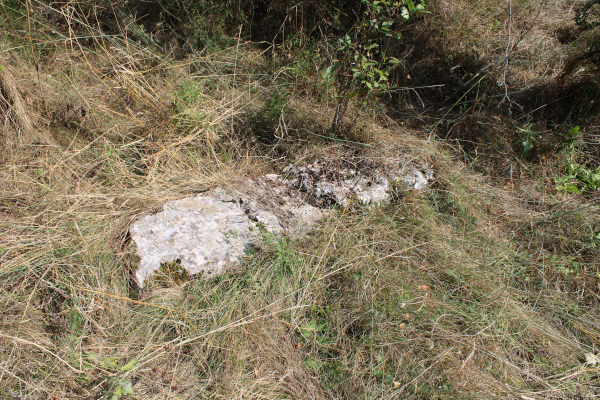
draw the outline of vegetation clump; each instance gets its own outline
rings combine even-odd
[[[150,284],[154,283],[163,286],[168,286],[173,284],[178,285],[184,284],[189,280],[190,276],[187,270],[181,266],[181,260],[176,260],[168,263],[167,262],[161,263],[161,265],[157,272],[154,273],[150,278]]]

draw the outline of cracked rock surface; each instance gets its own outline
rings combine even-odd
[[[256,179],[247,179],[236,185],[236,189],[219,187],[203,194],[166,203],[161,212],[141,218],[131,226],[130,233],[140,260],[140,265],[134,277],[141,288],[146,279],[164,263],[176,261],[192,275],[201,273],[206,277],[216,276],[239,263],[253,243],[260,241],[262,229],[275,234],[285,234],[297,236],[307,232],[329,212],[328,206],[335,204],[346,205],[352,197],[365,204],[379,204],[389,200],[392,185],[404,184],[407,188],[419,190],[428,185],[432,178],[432,172],[428,169],[411,169],[408,173],[397,166],[397,160],[386,160],[380,167],[362,170],[350,167],[337,168],[325,162],[318,161],[302,166],[290,165],[283,169],[283,175],[269,174]]]
[[[286,185],[302,190],[318,201],[334,204],[346,205],[349,199],[355,198],[363,204],[379,204],[388,201],[390,196],[390,190],[393,185],[403,183],[407,188],[419,190],[427,186],[433,175],[432,171],[428,168],[419,169],[413,168],[409,173],[403,172],[396,159],[385,159],[381,166],[366,169],[362,172],[355,167],[336,168],[329,163],[318,161],[300,167],[292,164],[283,169],[284,181]]]
[[[217,275],[223,272],[228,264],[235,262],[243,256],[249,243],[257,240],[260,235],[258,229],[236,203],[223,201],[211,196],[197,196],[171,202],[164,205],[163,211],[155,215],[149,215],[137,221],[130,229],[131,235],[137,246],[137,252],[140,257],[140,267],[136,274],[136,279],[140,287],[151,273],[160,268],[162,263],[180,260],[180,264],[191,274],[204,273],[208,275]]]

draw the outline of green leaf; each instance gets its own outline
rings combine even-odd
[[[406,7],[402,7],[402,9],[401,14],[403,19],[408,20],[409,18],[409,11]]]
[[[135,368],[135,366],[136,368],[138,363],[136,359],[132,359],[131,361],[122,367],[121,367],[120,371],[123,372],[129,371]]]
[[[564,188],[564,192],[570,194],[576,194],[580,191],[578,187],[572,184],[566,184]]]
[[[100,366],[105,369],[116,370],[118,366],[118,360],[115,358],[108,358],[100,363]]]
[[[568,129],[568,135],[572,137],[578,135],[580,127],[578,126],[574,126]]]
[[[334,67],[333,65],[332,65],[328,67],[324,73],[323,76],[326,77],[330,76]]]
[[[122,394],[125,395],[133,395],[134,393],[132,387],[132,383],[130,382],[131,381],[121,382],[120,386],[122,390]]]
[[[410,12],[414,12],[416,9],[414,2],[411,0],[406,0],[406,3]]]
[[[576,194],[580,192],[580,190],[575,184],[571,183],[576,177],[575,175],[568,175],[556,178],[555,179],[556,184],[557,182],[556,190],[561,193],[568,194]]]
[[[524,156],[526,156],[531,149],[532,151],[533,146],[533,142],[529,139],[525,139],[522,143],[523,149],[522,151]]]
[[[0,71],[4,73],[6,73],[6,71],[5,67],[0,65]]]
[[[531,128],[533,125],[534,124],[530,124],[526,126],[528,127],[523,128],[519,127],[517,127],[517,129],[518,131],[528,133],[535,132],[538,130],[533,130],[532,132]]]
[[[334,60],[333,64],[328,67],[324,74],[324,77],[326,77],[330,76],[338,69],[341,64],[342,63],[338,60]]]

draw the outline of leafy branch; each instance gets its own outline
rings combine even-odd
[[[336,110],[330,130],[335,134],[338,130],[350,100],[356,96],[361,99],[372,98],[382,91],[388,90],[388,78],[393,68],[401,62],[396,58],[388,56],[382,48],[383,39],[400,40],[402,36],[398,31],[397,27],[406,21],[414,14],[425,12],[425,2],[409,0],[361,0],[366,9],[359,23],[348,33],[338,40],[336,52],[337,57],[325,72],[324,78],[334,80],[337,100]]]

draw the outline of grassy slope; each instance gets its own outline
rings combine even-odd
[[[106,398],[129,389],[139,399],[240,398],[572,398],[599,395],[598,369],[585,362],[585,353],[597,354],[600,341],[598,248],[589,240],[600,222],[596,207],[579,197],[559,197],[543,174],[554,166],[527,165],[517,157],[505,157],[504,166],[520,175],[490,176],[476,172],[450,143],[425,139],[429,134],[400,128],[393,120],[356,109],[364,131],[352,137],[370,141],[372,148],[322,141],[311,133],[322,134],[333,112],[330,103],[285,92],[259,49],[234,41],[223,50],[175,61],[122,38],[50,42],[46,38],[30,56],[28,42],[16,33],[2,36],[2,120],[0,166],[0,396],[4,398]],[[297,240],[267,238],[243,268],[209,281],[176,282],[167,276],[140,292],[130,286],[129,276],[136,260],[127,244],[127,228],[131,221],[169,201],[219,185],[235,185],[235,178],[274,170],[286,161],[317,154],[327,157],[348,157],[351,152],[357,157],[379,157],[399,154],[433,166],[437,184],[423,192],[398,193],[395,201],[384,208],[357,207],[339,210],[311,236]],[[287,103],[289,133],[272,148],[255,141],[254,135],[268,135],[278,128],[271,115]],[[36,33],[64,39],[68,32],[54,34],[40,27]]]

